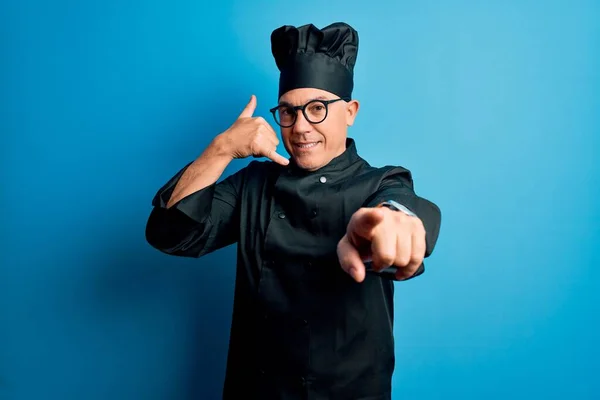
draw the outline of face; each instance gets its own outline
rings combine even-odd
[[[296,123],[290,127],[280,127],[284,146],[299,167],[311,171],[316,170],[326,165],[334,158],[342,154],[346,149],[347,128],[353,124],[360,105],[355,99],[348,102],[341,100],[327,105],[328,110],[326,119],[319,123],[312,123],[307,120],[301,110],[297,110]],[[306,88],[290,90],[282,95],[279,102],[280,105],[301,106],[312,100],[333,100],[340,97],[329,92],[318,89]],[[307,114],[317,115],[325,111],[316,104],[314,109],[312,105],[306,109]]]

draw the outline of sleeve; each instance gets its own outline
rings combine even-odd
[[[436,204],[424,198],[417,195],[414,190],[414,185],[411,172],[405,168],[399,167],[389,167],[385,173],[377,191],[370,196],[364,203],[364,207],[375,207],[385,201],[393,200],[404,206],[415,214],[423,223],[426,233],[426,245],[425,258],[429,257],[432,253],[435,247],[439,234],[441,223],[441,210]],[[421,275],[424,271],[424,263],[423,263],[409,279]],[[380,272],[385,276],[393,275],[392,269]]]
[[[188,257],[199,257],[236,242],[239,237],[240,205],[240,191],[243,183],[245,168],[219,182],[206,187],[184,198],[170,208],[166,207],[176,185],[190,163],[183,168],[162,187],[157,192],[152,201],[153,208],[148,219],[145,232],[148,243],[155,248],[167,254]]]

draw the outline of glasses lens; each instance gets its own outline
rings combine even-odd
[[[305,110],[308,121],[312,123],[320,123],[326,118],[327,114],[327,108],[326,104],[320,101],[313,101],[307,105]]]
[[[279,125],[286,127],[293,125],[295,121],[296,115],[295,111],[291,107],[285,106],[279,106],[274,114],[276,121]]]

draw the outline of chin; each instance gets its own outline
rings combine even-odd
[[[300,158],[296,158],[296,164],[301,168],[309,171],[318,169],[322,166],[322,162],[313,157],[298,157]]]

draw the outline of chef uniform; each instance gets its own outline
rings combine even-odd
[[[358,154],[357,145],[352,138],[346,138],[346,151],[320,169],[311,172],[298,167],[292,158],[288,167],[269,161],[254,160],[249,165],[224,179],[186,197],[170,208],[166,206],[175,186],[187,166],[174,175],[156,194],[146,230],[147,241],[160,251],[177,256],[199,257],[232,244],[237,244],[237,264],[232,324],[223,399],[302,399],[327,400],[350,399],[375,400],[391,398],[391,381],[395,363],[393,329],[394,278],[392,274],[369,272],[363,282],[358,283],[341,269],[336,253],[337,244],[344,234],[352,214],[362,207],[375,207],[385,202],[396,205],[398,212],[414,213],[423,222],[426,232],[426,258],[432,253],[439,233],[441,210],[433,203],[416,195],[410,171],[400,166],[372,167]],[[319,88],[346,98],[351,97],[354,65],[358,48],[358,35],[352,27],[342,22],[320,29],[308,24],[299,28],[284,26],[272,32],[272,51],[280,71],[280,95],[297,87]],[[425,265],[421,265],[413,277],[423,273]]]

